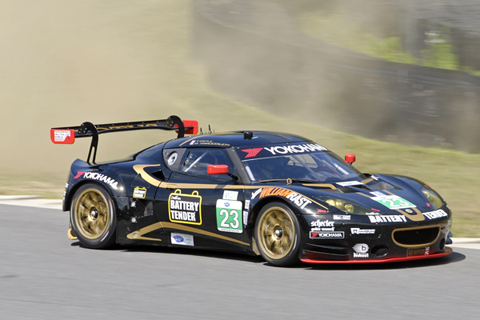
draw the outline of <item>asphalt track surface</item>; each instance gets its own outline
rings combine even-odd
[[[480,294],[480,251],[455,247],[452,255],[440,259],[393,264],[342,266],[303,265],[293,268],[278,268],[269,266],[260,258],[227,253],[152,247],[125,248],[121,247],[110,250],[89,250],[67,239],[68,215],[57,209],[28,207],[12,205],[0,205],[0,237],[2,262],[0,268],[0,319],[244,319],[294,319],[304,317],[327,319],[349,318],[360,319],[478,319]]]

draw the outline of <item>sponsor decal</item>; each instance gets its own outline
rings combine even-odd
[[[182,194],[180,189],[177,189],[174,193],[170,194],[168,202],[169,217],[172,222],[189,224],[200,225],[202,224],[201,208],[202,198],[198,193],[198,191],[194,191],[191,195],[189,194]]]
[[[443,210],[441,209],[437,210],[428,212],[424,212],[423,215],[430,220],[446,217],[449,215]]]
[[[317,208],[317,213],[323,213],[321,214],[326,213],[329,211],[326,210]]]
[[[53,130],[53,138],[54,142],[61,143],[69,143],[71,139],[73,132],[73,130]]]
[[[77,172],[77,175],[73,179],[77,179],[83,176],[83,178],[88,179],[90,179],[98,181],[103,182],[113,188],[116,189],[118,188],[118,182],[110,177],[106,175],[96,172]]]
[[[257,156],[262,150],[266,150],[272,155],[282,155],[291,154],[304,153],[318,151],[327,151],[326,148],[318,144],[310,144],[305,144],[288,145],[267,147],[260,148],[256,148],[242,149],[241,151],[246,153],[245,159],[249,158],[253,158]]]
[[[148,124],[138,124],[132,125],[134,124],[123,125],[109,126],[101,127],[97,127],[97,130],[105,130],[122,129],[127,128],[146,127],[157,127],[157,124],[149,123],[151,124],[146,123]]]
[[[233,201],[218,199],[216,203],[216,212],[217,228],[219,231],[237,233],[243,233],[242,214],[242,202],[238,201]]]
[[[311,227],[314,228],[318,228],[327,227],[329,228],[334,227],[334,221],[325,220],[321,220],[317,219],[319,220],[313,221],[311,223]]]
[[[403,215],[369,215],[370,222],[374,223],[392,222],[392,223],[401,222],[407,222],[406,217]]]
[[[423,248],[411,249],[411,248],[407,250],[407,256],[414,256],[429,255],[430,251],[430,247],[427,247]]]
[[[388,196],[379,196],[373,197],[370,199],[374,200],[388,208],[394,210],[401,209],[417,207],[415,205],[408,201],[398,196],[394,195],[390,195]]]
[[[258,189],[254,192],[252,193],[251,198],[252,200],[256,198],[261,192],[263,189],[264,188],[259,188],[261,189]]]
[[[292,192],[287,198],[288,199],[294,203],[299,207],[302,209],[303,209],[309,204],[313,202],[309,200],[302,196],[302,195],[295,193]]]
[[[248,220],[249,212],[248,210],[243,210],[243,224],[246,226],[248,224]]]
[[[345,238],[344,233],[343,231],[325,231],[315,230],[311,230],[309,235],[310,237],[310,239],[343,239]]]
[[[250,200],[245,200],[245,204],[244,208],[247,210],[251,209],[250,208]]]
[[[189,145],[204,146],[213,146],[228,147],[231,145],[227,143],[225,143],[215,142],[211,140],[192,140],[189,144]]]
[[[223,194],[223,199],[232,200],[237,200],[238,198],[238,191],[229,191],[225,190]]]
[[[133,196],[134,198],[145,199],[146,197],[147,189],[144,187],[135,187],[133,192]]]
[[[194,246],[194,239],[192,235],[176,233],[171,233],[171,243],[173,244],[189,246]]]
[[[86,173],[84,172],[77,172],[77,173],[74,177],[74,179],[78,179],[79,178]]]
[[[263,189],[260,194],[259,198],[262,198],[268,196],[278,196],[283,197],[291,201],[296,205],[302,209],[303,209],[309,204],[313,202],[309,200],[300,194],[294,192],[290,190],[277,187],[269,187],[267,188],[263,188]]]
[[[288,196],[292,193],[293,193],[293,191],[278,187],[266,187],[268,188],[263,188],[261,191],[259,198],[263,198],[269,196],[278,196],[286,198]]]
[[[352,234],[364,235],[371,234],[375,234],[376,229],[366,229],[354,228],[350,228]]]
[[[301,145],[292,145],[280,146],[266,147],[262,148],[269,152],[273,155],[280,154],[288,154],[301,153],[317,151],[326,151],[328,150],[324,147],[320,145],[316,144],[303,144]]]
[[[371,192],[369,193],[376,197],[386,197],[387,195],[379,191],[373,191],[375,192]]]
[[[70,184],[66,183],[63,195],[63,201],[64,201],[66,196],[69,185]]]
[[[252,148],[250,149],[242,149],[241,151],[245,152],[248,154],[245,157],[245,159],[257,156],[259,152],[263,150],[263,148]]]
[[[369,248],[367,244],[363,243],[359,243],[352,247],[355,252],[353,253],[353,257],[356,258],[368,258],[369,256],[368,252]]]
[[[175,163],[178,158],[178,154],[179,153],[175,152],[170,155],[169,156],[167,162],[169,166],[171,166]]]
[[[334,215],[333,218],[335,220],[351,220],[351,216],[349,215]]]
[[[337,182],[336,184],[340,185],[341,186],[350,186],[359,185],[363,185],[363,183],[359,181],[349,181],[345,182]]]

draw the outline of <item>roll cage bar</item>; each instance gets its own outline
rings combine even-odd
[[[56,144],[74,144],[75,138],[92,137],[87,160],[88,164],[95,164],[96,155],[98,144],[98,138],[99,134],[135,130],[155,129],[166,130],[175,130],[177,133],[177,138],[183,138],[185,134],[196,134],[198,131],[198,122],[195,120],[181,120],[177,115],[172,115],[166,119],[116,123],[106,124],[100,124],[96,125],[90,122],[84,122],[79,126],[61,127],[51,128],[50,132],[52,142]],[[90,159],[92,156],[92,163],[90,163]]]

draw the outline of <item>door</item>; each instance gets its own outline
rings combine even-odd
[[[239,178],[235,175],[236,171],[228,153],[225,149],[217,148],[187,148],[180,157],[175,149],[164,152],[165,160],[172,172],[168,183],[160,187],[156,195],[156,211],[165,231],[170,232],[170,241],[172,245],[178,245],[239,251],[244,251],[250,246],[247,242],[243,216],[244,212],[244,187]],[[228,165],[228,174],[208,174],[208,165]]]

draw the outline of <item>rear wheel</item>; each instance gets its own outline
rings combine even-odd
[[[285,204],[278,202],[272,202],[263,207],[258,216],[255,227],[255,237],[259,251],[263,258],[272,265],[279,266],[290,266],[299,262],[298,256],[299,246],[299,232],[300,230],[298,220],[290,208]]]
[[[87,247],[92,248],[107,248],[114,244],[115,240],[115,236],[116,214],[112,199],[108,192],[101,186],[94,184],[86,184],[78,189],[74,196],[71,211],[71,219],[72,227],[80,242]]]

